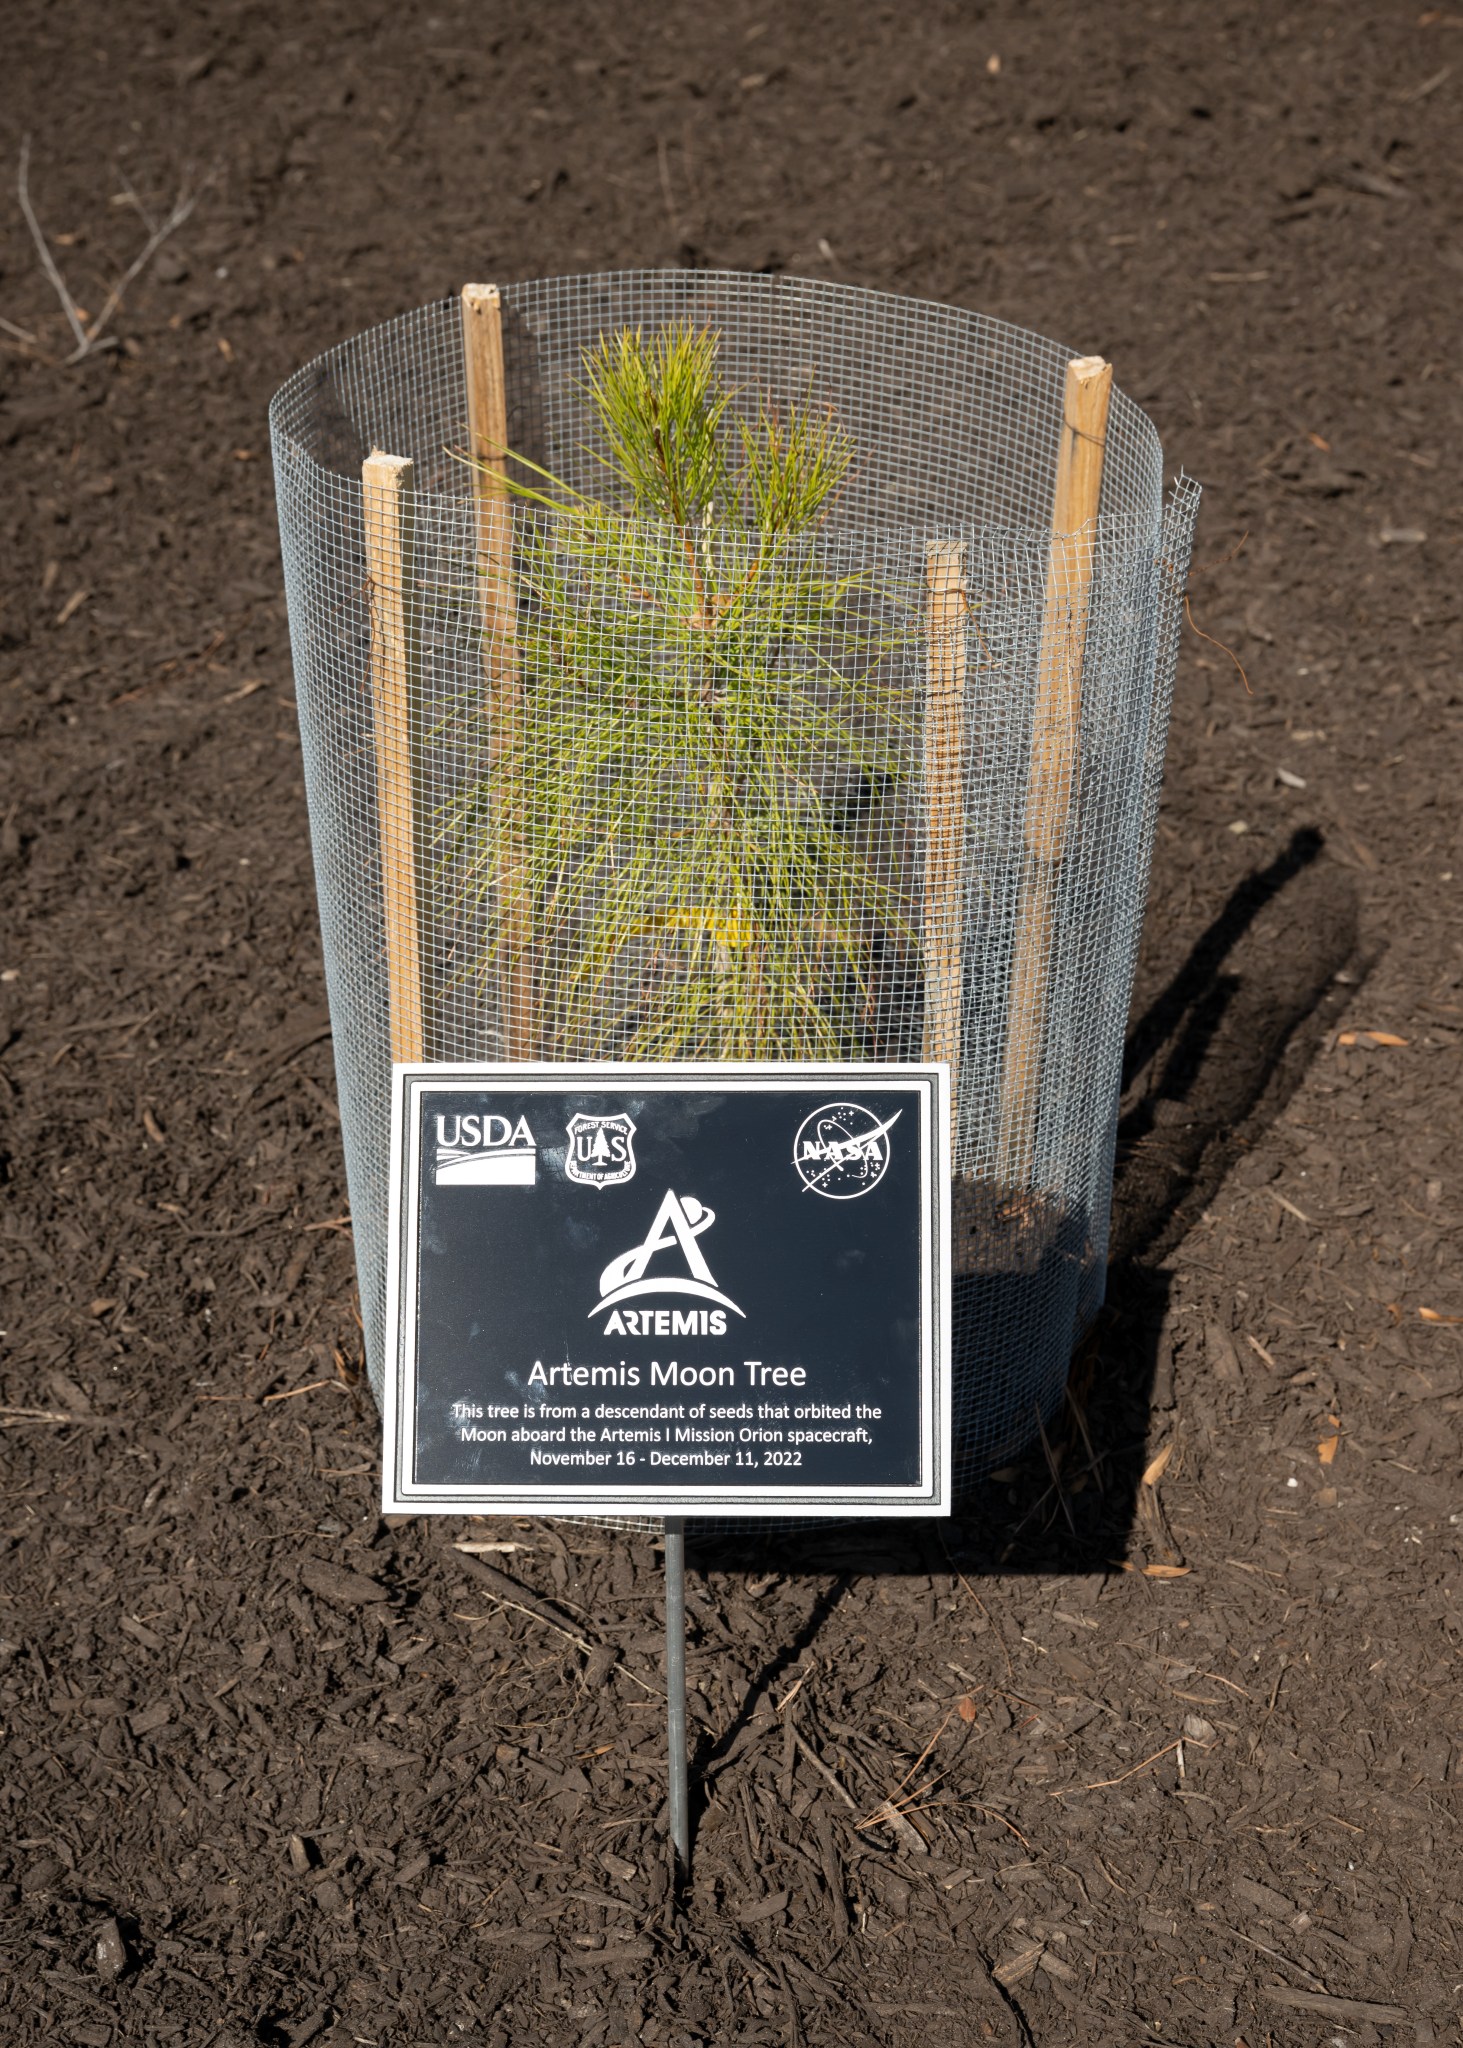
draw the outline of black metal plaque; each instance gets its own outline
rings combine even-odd
[[[388,1512],[948,1514],[949,1508],[948,1072],[943,1066],[674,1064],[405,1066],[395,1069],[383,1495]]]

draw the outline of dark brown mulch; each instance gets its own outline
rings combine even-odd
[[[13,207],[0,246],[0,332],[4,954],[0,964],[5,1507],[0,1659],[4,2039],[19,2044],[666,2044],[1299,2044],[1454,2041],[1463,2004],[1457,1782],[1460,1327],[1459,1232],[1459,549],[1459,21],[1444,9],[953,7],[524,8],[35,6],[10,17],[4,156],[33,128],[32,191],[90,310],[140,238],[117,166],[150,204],[212,162],[212,184],[116,322],[125,347],[78,366]],[[345,333],[478,277],[669,261],[815,272],[971,304],[1106,353],[1207,492],[1195,620],[1240,656],[1188,638],[1130,1050],[1111,1313],[1078,1368],[1056,1484],[1039,1450],[949,1526],[838,1531],[694,1558],[691,1597],[699,1799],[694,1884],[676,1899],[665,1864],[657,1557],[647,1542],[571,1525],[379,1522],[374,1415],[357,1382],[359,1344],[263,423],[268,394],[293,366]]]

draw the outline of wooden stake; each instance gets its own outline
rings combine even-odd
[[[511,503],[507,477],[507,408],[500,293],[496,285],[468,284],[462,288],[461,307],[472,480],[477,503],[481,557],[480,599],[491,681],[512,693],[515,686],[516,599],[512,571]],[[503,734],[495,720],[489,745],[501,745]]]
[[[513,569],[511,501],[507,469],[508,436],[501,297],[495,284],[467,284],[461,291],[461,308],[469,436],[479,528],[479,584],[487,691],[490,765],[495,764],[515,741],[522,706],[516,643],[517,596]],[[516,849],[505,862],[498,889],[501,1006],[504,1057],[519,1058],[533,1056],[531,926],[521,875],[521,857]]]
[[[385,915],[391,1051],[394,1062],[420,1062],[425,1056],[421,937],[417,891],[421,845],[419,668],[412,572],[414,480],[412,460],[373,451],[362,466],[363,506],[370,617],[370,661],[377,777],[377,802]]]
[[[933,541],[927,546],[928,618],[928,692],[924,724],[924,787],[926,827],[923,934],[924,990],[924,1056],[950,1065],[952,1162],[956,1157],[957,1110],[961,1031],[962,969],[962,873],[964,850],[963,716],[966,651],[966,599],[963,585],[964,549],[959,541]]]
[[[1059,448],[1025,815],[1026,856],[1012,970],[997,1157],[998,1180],[1023,1185],[1033,1170],[1043,1044],[1046,1028],[1057,878],[1065,851],[1077,765],[1085,640],[1093,572],[1093,528],[1099,509],[1112,370],[1101,357],[1070,360],[1066,372],[1063,424]]]

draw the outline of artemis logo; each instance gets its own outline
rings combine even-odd
[[[523,1115],[515,1124],[500,1114],[436,1116],[435,1184],[439,1186],[535,1186],[538,1147]]]
[[[715,1213],[693,1196],[682,1197],[668,1190],[644,1241],[609,1262],[600,1278],[601,1299],[589,1313],[590,1317],[613,1310],[606,1333],[650,1334],[659,1327],[649,1319],[656,1312],[630,1311],[620,1314],[619,1305],[639,1296],[664,1295],[698,1298],[745,1316],[737,1304],[719,1290],[698,1241],[715,1222]],[[647,1270],[657,1254],[676,1248],[684,1262],[685,1272],[649,1275]],[[725,1326],[724,1313],[702,1311],[706,1324],[676,1330],[675,1334],[723,1334]]]

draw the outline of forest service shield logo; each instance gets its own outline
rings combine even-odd
[[[637,1165],[633,1148],[636,1125],[627,1113],[595,1116],[577,1113],[567,1123],[568,1146],[565,1158],[566,1176],[575,1183],[603,1188],[624,1183],[633,1178]]]

